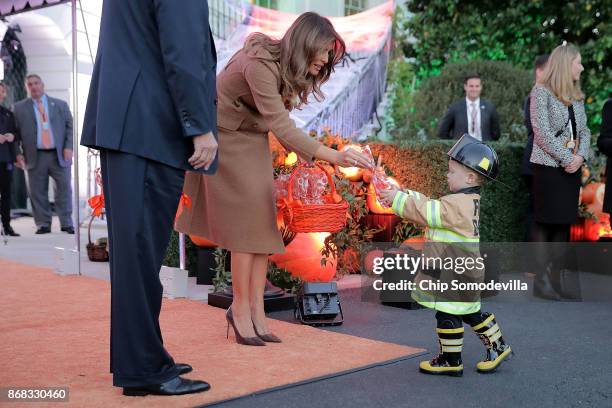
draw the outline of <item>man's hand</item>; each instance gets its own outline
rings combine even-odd
[[[6,136],[4,134],[0,134],[0,144],[2,144],[6,142],[7,140]]]
[[[4,136],[5,140],[10,143],[11,143],[15,140],[15,136],[11,133],[6,133]]]
[[[19,154],[16,159],[16,164],[15,162],[16,167],[21,168],[19,169],[25,170],[26,165],[25,158],[23,155]]]
[[[189,164],[196,169],[205,168],[203,169],[208,170],[216,155],[218,145],[212,132],[209,132],[205,134],[193,137],[194,153],[188,160]]]
[[[66,162],[68,162],[72,161],[73,154],[73,150],[71,149],[63,149],[63,157]]]
[[[584,162],[584,158],[582,156],[578,155],[574,155],[574,159],[573,160],[569,165],[565,167],[565,171],[568,173],[574,173],[581,167]]]
[[[380,201],[388,207],[390,207],[393,203],[395,196],[399,190],[395,187],[388,189],[384,190],[381,192],[379,194]]]

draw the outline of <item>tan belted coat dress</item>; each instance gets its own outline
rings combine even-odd
[[[268,143],[268,131],[272,131],[287,150],[295,152],[305,160],[312,160],[320,144],[301,130],[297,128],[282,100],[279,64],[261,45],[237,51],[217,78],[217,116],[219,136],[218,141],[219,165],[215,175],[209,176],[188,172],[185,179],[184,193],[191,198],[192,204],[190,208],[184,207],[175,227],[178,231],[203,237],[230,251],[267,254],[284,252],[284,245],[276,223],[276,208],[274,200],[272,159]]]

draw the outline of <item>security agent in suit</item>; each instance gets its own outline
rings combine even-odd
[[[10,215],[11,197],[11,183],[13,174],[14,164],[16,160],[16,140],[18,132],[16,127],[13,112],[0,105],[0,217],[2,224],[1,228],[4,234],[10,236],[21,236],[13,230],[10,224],[11,219]],[[0,103],[3,102],[7,94],[6,85],[0,81]]]
[[[74,234],[74,226],[72,218],[72,200],[71,171],[73,148],[73,119],[68,105],[65,101],[48,96],[45,92],[44,84],[39,75],[31,74],[26,77],[26,84],[31,97],[14,104],[14,111],[15,118],[20,136],[20,148],[22,152],[18,157],[18,162],[27,168],[29,186],[28,190],[38,234],[51,233],[52,214],[48,196],[49,176],[55,181],[55,210],[60,220],[61,230],[70,234]]]
[[[184,379],[178,375],[192,370],[188,364],[176,364],[164,347],[159,322],[163,288],[159,278],[159,273],[171,233],[186,170],[214,174],[216,167],[216,52],[208,21],[208,3],[202,0],[104,0],[99,43],[86,109],[81,144],[100,151],[110,250],[111,294],[111,336],[110,365],[114,385],[122,387],[124,395],[141,395],[150,394],[173,395],[205,391],[210,386],[202,381]]]
[[[598,149],[608,157],[607,161],[606,178],[605,192],[603,206],[603,211],[612,214],[612,99],[608,99],[604,105],[602,112],[602,122],[600,130],[600,135],[597,142]]]
[[[438,131],[438,137],[442,139],[457,139],[467,133],[479,140],[484,141],[498,140],[500,136],[500,132],[499,117],[494,104],[489,101],[480,99],[480,94],[482,89],[480,76],[475,73],[466,77],[464,83],[464,89],[467,97],[451,104],[440,123]]]

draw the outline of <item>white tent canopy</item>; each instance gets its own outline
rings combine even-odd
[[[0,0],[0,15],[5,16],[35,9],[48,6],[63,3],[71,1],[69,0]]]

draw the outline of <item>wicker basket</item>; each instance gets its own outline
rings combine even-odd
[[[91,228],[94,217],[95,218],[92,214],[88,227],[88,243],[86,247],[89,260],[93,262],[109,262],[109,256],[106,244],[98,244],[92,243],[91,238]]]
[[[287,197],[280,206],[282,211],[285,224],[289,230],[296,233],[309,232],[335,232],[339,231],[346,225],[348,204],[345,200],[339,203],[311,204],[304,204],[300,202],[296,202],[293,197],[293,181],[300,170],[308,164],[302,163],[293,171],[288,181]],[[328,195],[330,199],[336,192],[336,187],[330,174],[320,165],[315,164],[327,177],[330,188]]]

